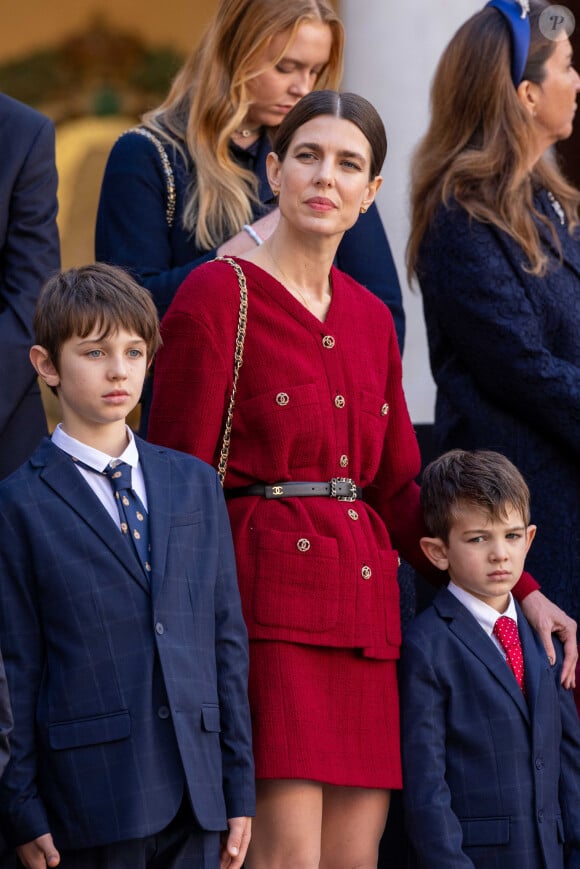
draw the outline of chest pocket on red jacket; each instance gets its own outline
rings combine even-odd
[[[234,414],[234,428],[231,445],[231,463],[257,479],[267,481],[286,479],[302,467],[310,467],[318,463],[323,434],[323,423],[318,392],[316,384],[291,385],[285,386],[281,384],[280,389],[272,389],[247,399],[238,401]]]
[[[388,426],[390,410],[389,404],[379,392],[373,393],[361,389],[360,404],[361,412],[359,422],[359,435],[361,454],[368,461],[371,456],[378,458],[382,452]]]

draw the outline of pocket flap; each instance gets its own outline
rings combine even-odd
[[[204,704],[202,707],[202,721],[204,730],[211,732],[221,732],[220,717],[220,712],[219,705],[215,704]]]
[[[463,831],[463,846],[481,846],[504,845],[509,843],[510,835],[510,830],[509,817],[492,817],[488,818],[460,819],[461,824]]]
[[[63,722],[57,722],[50,725],[48,729],[50,748],[57,750],[81,747],[120,740],[129,737],[131,730],[131,722],[128,710],[121,710],[120,712]]]

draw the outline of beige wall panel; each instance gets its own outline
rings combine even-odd
[[[101,16],[114,27],[135,32],[146,41],[158,45],[169,44],[185,52],[194,45],[217,5],[217,0],[170,0],[166,2],[154,2],[150,0],[57,0],[26,0],[20,3],[14,3],[10,0],[0,0],[0,63],[34,50],[52,45],[73,34],[85,29],[96,16]]]

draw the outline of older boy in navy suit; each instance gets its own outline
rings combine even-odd
[[[67,869],[199,869],[242,866],[255,802],[247,687],[247,639],[240,606],[229,526],[219,481],[213,469],[193,457],[147,444],[132,435],[124,421],[139,399],[145,375],[159,342],[156,312],[150,295],[119,269],[99,264],[59,274],[45,285],[37,307],[32,362],[41,378],[59,394],[63,424],[38,448],[29,461],[0,485],[0,632],[15,720],[12,757],[0,786],[0,815],[4,834],[27,869],[61,865]]]
[[[522,573],[525,557],[536,530],[529,522],[529,491],[519,472],[505,457],[493,452],[470,453],[455,449],[430,464],[423,475],[421,495],[426,525],[433,536],[421,539],[422,549],[435,566],[450,573],[449,587],[439,592],[431,607],[414,620],[404,640],[401,664],[401,689],[404,789],[407,826],[419,866],[434,869],[557,869],[580,866],[580,725],[572,697],[560,684],[561,648],[557,646],[557,660],[552,667],[536,634],[531,630],[510,592]]]

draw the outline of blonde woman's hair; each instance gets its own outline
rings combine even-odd
[[[252,172],[241,167],[232,159],[229,147],[232,134],[242,125],[248,109],[247,83],[264,69],[256,69],[256,59],[279,33],[287,33],[288,39],[280,53],[280,58],[303,22],[321,22],[331,27],[332,41],[329,61],[318,77],[316,87],[337,87],[341,77],[344,42],[343,26],[329,0],[221,0],[217,11],[198,47],[194,50],[178,73],[164,102],[156,109],[143,116],[144,125],[178,147],[186,161],[192,164],[194,177],[187,193],[183,217],[184,228],[193,234],[198,247],[209,249],[218,245],[252,221],[252,206],[259,202],[257,180]]]
[[[429,127],[414,156],[411,179],[411,231],[407,249],[407,267],[410,280],[417,267],[421,243],[440,204],[454,199],[473,219],[494,225],[514,239],[524,252],[524,268],[532,274],[543,275],[548,266],[534,218],[546,226],[558,251],[560,244],[553,224],[533,206],[533,193],[539,187],[546,187],[559,200],[566,214],[570,232],[577,226],[580,193],[568,183],[551,155],[543,155],[530,171],[534,147],[532,119],[521,104],[511,78],[511,49],[509,29],[501,14],[493,7],[485,8],[467,21],[454,36],[444,52],[435,74],[431,94],[431,119]],[[538,25],[539,16],[547,4],[540,0],[532,0],[530,13],[531,41],[523,79],[540,85],[545,77],[545,65],[557,44],[543,36]]]

